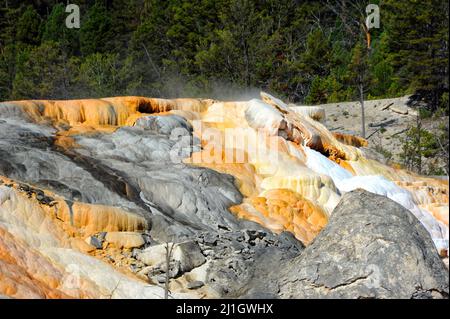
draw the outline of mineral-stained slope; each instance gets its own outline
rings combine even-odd
[[[35,200],[40,194],[29,197],[7,182],[7,186],[0,186],[0,257],[0,290],[2,294],[17,298],[119,298],[126,298],[141,297],[156,298],[164,296],[161,288],[133,281],[125,275],[118,272],[112,267],[85,254],[93,249],[80,238],[84,227],[92,226],[97,230],[103,228],[101,224],[90,225],[89,217],[75,227],[58,216],[64,208],[58,209],[65,204],[56,199],[53,207],[44,205]],[[121,216],[111,216],[115,213],[110,212],[111,215],[102,217],[105,222],[108,218],[116,219],[119,226],[132,229],[140,222],[136,217],[131,216],[124,224],[120,225]],[[79,211],[74,213],[78,218],[83,212]]]
[[[260,100],[233,102],[193,99],[168,100],[139,97],[122,97],[93,100],[58,101],[20,101],[0,103],[0,295],[18,298],[160,298],[164,296],[165,274],[169,274],[171,297],[286,297],[289,293],[278,295],[279,287],[263,280],[271,271],[278,272],[287,262],[301,254],[304,245],[317,245],[316,237],[327,224],[343,194],[359,188],[387,197],[400,204],[416,217],[435,243],[426,247],[430,254],[448,255],[448,184],[443,181],[422,177],[378,163],[361,149],[368,142],[356,137],[331,134],[326,128],[325,111],[320,108],[298,108],[263,93]],[[168,269],[164,262],[165,243],[179,243]]]

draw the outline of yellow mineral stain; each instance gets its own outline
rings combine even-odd
[[[242,204],[229,209],[238,217],[254,221],[276,232],[289,231],[305,244],[309,244],[326,224],[341,195],[330,176],[317,173],[307,167],[306,148],[314,149],[355,176],[379,175],[411,192],[417,205],[432,215],[435,219],[448,227],[448,216],[449,190],[448,182],[416,175],[396,165],[388,166],[368,158],[363,151],[368,141],[359,137],[330,132],[324,125],[325,113],[322,108],[289,107],[281,101],[263,93],[260,100],[227,102],[204,99],[163,99],[140,97],[119,97],[66,101],[17,101],[0,103],[0,111],[25,116],[37,123],[53,125],[57,129],[55,145],[68,150],[79,147],[73,137],[77,135],[110,134],[123,126],[133,126],[140,117],[156,115],[161,116],[176,114],[187,119],[193,126],[195,136],[201,139],[202,149],[183,161],[187,164],[209,168],[235,177],[235,183],[245,198]],[[45,194],[55,198],[55,206],[43,208],[32,199],[14,191],[8,200],[0,201],[0,209],[14,211],[22,223],[3,230],[23,239],[25,249],[31,250],[31,244],[52,247],[57,243],[59,247],[70,248],[105,259],[105,250],[94,250],[83,240],[88,236],[101,232],[108,232],[110,244],[108,252],[120,259],[122,250],[141,244],[140,233],[148,227],[144,218],[119,208],[75,202],[70,206],[64,199],[48,192]],[[0,262],[9,265],[19,265],[13,275],[26,278],[21,285],[12,285],[13,280],[0,271],[0,293],[12,296],[58,296],[53,287],[45,287],[40,284],[42,278],[26,277],[25,272],[33,266],[26,264],[20,265],[20,259],[11,247],[0,243]],[[60,274],[47,280],[56,284],[64,270],[59,270]],[[86,283],[86,289],[80,293],[89,296],[91,284]],[[32,237],[23,230],[28,228],[40,235]],[[15,182],[2,177],[6,183]],[[50,236],[41,236],[45,231]]]
[[[261,194],[261,196],[250,198],[246,204],[232,207],[231,210],[237,217],[252,220],[261,224],[265,225],[270,229],[278,233],[282,231],[287,231],[291,232],[301,241],[306,245],[310,244],[320,231],[328,222],[328,218],[326,212],[316,205],[299,194],[287,189],[272,189]]]

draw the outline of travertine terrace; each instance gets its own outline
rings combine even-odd
[[[291,233],[304,246],[309,246],[326,225],[344,194],[360,189],[389,198],[404,207],[418,219],[434,242],[435,253],[445,257],[448,253],[448,185],[446,181],[424,177],[380,163],[365,153],[366,140],[357,137],[332,133],[327,129],[324,109],[293,106],[262,92],[261,98],[248,101],[226,102],[204,99],[178,99],[170,100],[139,97],[121,97],[87,100],[61,101],[17,101],[0,103],[0,295],[17,298],[163,298],[164,290],[160,283],[145,272],[151,265],[143,264],[139,252],[158,243],[191,241],[208,234],[246,232],[250,229],[269,234],[276,240],[277,235]],[[208,260],[203,266],[178,272],[171,283],[172,298],[219,297],[221,292],[208,284],[197,290],[186,289],[186,285],[197,277],[207,282],[209,274],[222,265]]]

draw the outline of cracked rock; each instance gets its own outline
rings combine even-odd
[[[303,253],[289,262],[286,268],[273,280],[277,280],[281,289],[280,294],[282,298],[399,298],[403,299],[418,298],[448,298],[449,286],[449,274],[437,251],[429,234],[415,216],[407,210],[390,199],[361,190],[357,190],[345,195],[333,213],[327,226]]]

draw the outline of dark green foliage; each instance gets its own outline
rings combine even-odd
[[[402,152],[400,156],[406,168],[412,171],[415,171],[422,174],[422,164],[423,158],[428,158],[435,157],[440,151],[438,139],[430,132],[419,127],[411,127],[402,141],[403,147]]]
[[[24,99],[28,98],[37,99],[46,99],[69,98],[69,90],[72,75],[70,63],[65,57],[61,49],[57,43],[51,42],[45,42],[41,46],[36,47],[29,51],[21,51],[17,58],[17,68],[13,84],[12,98],[17,99]]]
[[[101,96],[105,97],[109,96],[126,95],[134,95],[136,89],[141,83],[141,79],[133,78],[130,71],[133,67],[133,61],[129,58],[124,61],[119,59],[119,54],[106,54],[96,53],[89,56],[81,63],[80,70],[80,74],[77,80],[86,97],[93,96]]]
[[[203,96],[222,99],[246,99],[257,95],[260,90],[265,90],[291,102],[313,104],[394,97],[411,94],[419,107],[420,121],[434,121],[449,114],[448,51],[448,2],[439,0],[401,0],[369,1],[380,5],[381,28],[370,30],[371,46],[367,46],[368,40],[363,24],[367,1],[311,0],[78,0],[81,10],[81,29],[66,29],[66,1],[48,0],[34,1],[0,0],[0,100],[89,98],[124,95],[139,95],[161,97],[192,97]],[[422,159],[428,157],[448,158],[448,125],[434,136],[418,125],[410,129],[403,143],[403,162],[409,169],[438,174],[443,173],[440,167],[422,167]],[[391,158],[379,144],[379,151]]]
[[[97,1],[87,12],[82,20],[80,32],[80,47],[81,53],[85,56],[98,52],[104,53],[115,49],[113,45],[114,34],[112,29],[113,23],[110,11],[106,7],[103,1]]]
[[[32,6],[28,6],[21,16],[17,22],[16,27],[16,40],[24,44],[34,45],[38,45],[40,42],[41,28],[41,24],[42,20],[38,13]]]
[[[79,31],[76,29],[68,29],[65,24],[67,14],[65,11],[65,6],[62,4],[58,4],[53,7],[51,12],[43,28],[42,41],[49,41],[58,42],[64,47],[64,51],[68,54],[74,55],[78,53],[79,49]]]
[[[180,96],[198,96],[225,97],[239,90],[246,96],[263,89],[292,102],[316,104],[360,99],[362,84],[364,98],[384,98],[416,93],[415,97],[426,102],[430,113],[439,110],[448,114],[448,19],[448,3],[440,0],[415,1],[411,0],[389,0],[381,2],[381,29],[371,31],[372,42],[369,50],[366,44],[366,34],[361,26],[365,12],[366,1],[344,2],[340,1],[255,0],[83,0],[77,1],[81,8],[81,29],[66,29],[65,24],[65,1],[32,1],[0,0],[0,99],[25,98],[67,98],[130,94],[173,97]]]
[[[413,0],[388,0],[385,5],[386,15],[387,44],[393,65],[401,87],[407,88],[409,92],[419,93],[418,98],[425,100],[431,110],[435,110],[440,106],[443,96],[449,90],[448,75],[448,37],[449,29],[448,20],[448,1],[434,0],[417,1]]]

